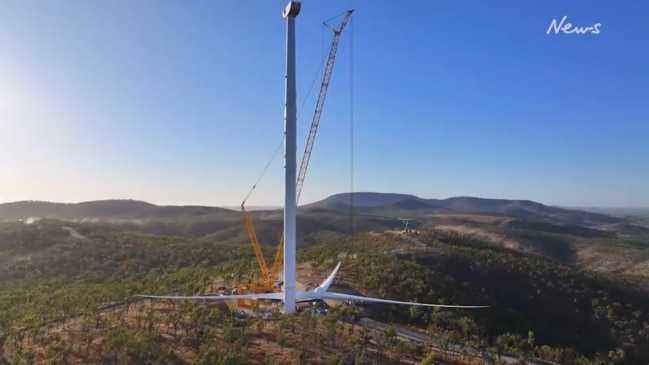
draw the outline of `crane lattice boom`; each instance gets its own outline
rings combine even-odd
[[[342,32],[345,28],[354,10],[347,11],[338,31],[325,23],[325,25],[334,32],[334,36],[332,40],[323,78],[310,130],[297,179],[296,192],[296,201],[299,201],[310,158],[327,94],[328,88],[330,81],[337,52],[340,36]],[[273,282],[278,277],[279,273],[283,266],[283,258],[284,240],[282,235],[275,259],[272,271],[270,275]]]
[[[335,29],[325,23],[326,26],[334,32],[334,36],[331,43],[323,78],[312,122],[303,157],[297,179],[296,190],[296,202],[299,201],[308,166],[323,109],[332,73],[338,45],[341,33],[345,28],[354,10],[348,10],[338,30]],[[283,266],[284,235],[282,234],[272,270],[269,271],[265,260],[251,219],[248,212],[245,208],[245,203],[257,184],[255,184],[249,194],[241,205],[241,210],[245,229],[249,235],[261,273],[260,280],[249,285],[253,292],[270,292],[276,290],[275,283],[279,276],[279,273]]]
[[[261,278],[263,282],[267,282],[269,279],[269,271],[260,246],[258,240],[252,221],[242,202],[241,208],[244,225],[247,232],[252,243],[256,258],[260,267],[261,273]]]

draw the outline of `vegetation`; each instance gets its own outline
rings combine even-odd
[[[530,330],[538,342],[593,357],[622,349],[627,353],[627,361],[646,361],[649,357],[649,314],[644,310],[649,304],[649,293],[634,288],[614,275],[583,272],[575,268],[541,256],[525,254],[491,246],[474,239],[443,231],[433,231],[420,235],[419,240],[426,242],[430,250],[399,254],[397,247],[404,245],[404,238],[394,240],[391,255],[387,243],[373,237],[373,244],[369,245],[361,240],[356,242],[356,250],[364,252],[344,264],[344,279],[357,288],[371,288],[369,294],[389,297],[397,299],[436,303],[483,304],[492,306],[489,310],[469,311],[418,311],[414,318],[397,306],[391,307],[382,306],[373,314],[374,318],[452,332],[457,341],[484,341],[494,347],[500,334],[523,340]],[[340,241],[335,249],[313,248],[304,257],[320,262],[331,261],[331,251],[343,250],[350,245]],[[555,358],[566,351],[552,350]],[[479,336],[473,339],[466,339],[467,334]]]
[[[405,341],[392,327],[377,332],[358,323],[343,323],[340,318],[354,318],[353,308],[343,308],[327,316],[286,317],[275,313],[267,320],[230,313],[226,308],[193,302],[177,303],[138,301],[134,294],[197,294],[212,291],[215,281],[241,280],[258,270],[249,244],[233,226],[229,235],[212,234],[213,228],[230,222],[195,219],[163,223],[189,226],[196,234],[153,235],[135,225],[68,222],[44,219],[31,224],[0,223],[0,350],[0,362],[21,363],[165,363],[169,364],[268,363],[431,363],[435,358],[460,363],[496,362],[501,356],[566,364],[648,363],[649,359],[649,292],[637,284],[637,276],[612,270],[584,270],[579,257],[587,249],[610,259],[619,256],[639,262],[649,259],[649,242],[644,235],[624,236],[585,227],[530,220],[509,220],[500,218],[476,225],[518,242],[523,249],[509,249],[475,235],[432,229],[410,237],[399,234],[364,232],[350,235],[348,217],[333,214],[324,220],[313,211],[301,219],[309,227],[297,260],[307,263],[313,277],[325,277],[339,259],[344,261],[335,288],[397,299],[435,303],[486,304],[489,310],[432,310],[383,305],[368,306],[366,316],[398,328],[409,327],[426,335],[419,341]],[[389,218],[366,216],[361,231],[391,225]],[[269,226],[267,243],[275,244],[273,223]],[[264,246],[267,258],[272,256],[273,246]]]

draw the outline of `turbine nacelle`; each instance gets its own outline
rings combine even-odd
[[[282,13],[282,16],[285,18],[292,17],[296,17],[299,13],[301,9],[301,2],[299,1],[290,1],[285,8]]]

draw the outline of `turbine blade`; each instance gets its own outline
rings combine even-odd
[[[354,295],[344,294],[332,292],[327,292],[323,293],[319,293],[322,299],[327,299],[350,300],[356,300],[360,301],[381,303],[392,304],[409,305],[416,306],[439,307],[448,308],[468,308],[472,309],[479,308],[487,308],[490,306],[471,306],[453,305],[433,304],[410,302],[399,301],[384,299],[358,296]]]
[[[165,299],[188,300],[218,300],[241,299],[270,299],[279,300],[283,299],[283,293],[260,293],[258,294],[251,294],[229,295],[205,296],[165,296],[143,295],[135,295],[141,297],[155,299]]]
[[[341,263],[340,261],[332,272],[323,283],[322,283],[313,291],[318,292],[326,292],[329,287],[333,282],[334,279],[337,274],[338,270],[340,269]]]
[[[296,292],[296,299],[317,299],[319,298],[315,291],[300,291]]]

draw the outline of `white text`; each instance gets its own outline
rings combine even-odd
[[[547,30],[546,34],[550,34],[552,30],[556,34],[562,32],[566,34],[582,34],[590,32],[592,34],[600,34],[601,23],[597,23],[591,26],[581,27],[573,26],[573,23],[566,23],[567,15],[564,15],[560,22],[555,19],[552,20],[552,22]]]

